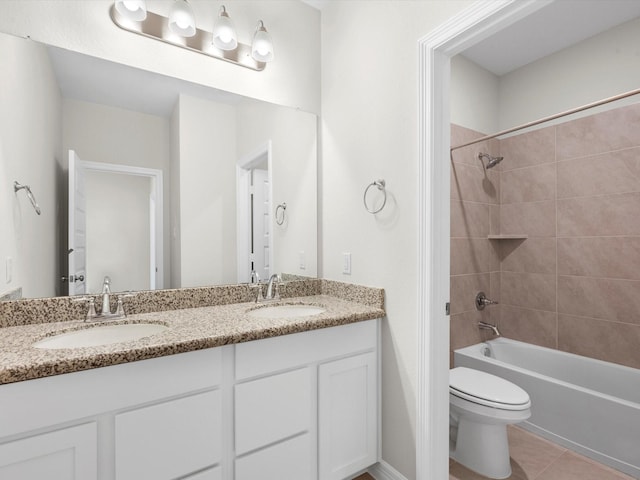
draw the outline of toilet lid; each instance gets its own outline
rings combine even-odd
[[[450,393],[471,402],[496,408],[500,408],[510,410],[520,410],[530,407],[530,398],[526,391],[514,384],[504,379],[488,373],[463,367],[457,367],[450,370]]]

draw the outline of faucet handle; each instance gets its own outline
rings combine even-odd
[[[122,294],[118,295],[117,299],[117,303],[116,310],[114,315],[122,317],[126,317],[127,315],[124,309],[123,300],[124,298],[135,297],[135,294],[131,293],[129,294]]]
[[[88,305],[88,310],[85,317],[85,322],[91,321],[97,317],[97,314],[95,306],[95,299],[93,296],[83,297],[73,299],[72,301],[77,302],[84,302]]]

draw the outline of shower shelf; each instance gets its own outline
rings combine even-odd
[[[488,235],[487,239],[492,240],[510,240],[527,239],[529,235],[525,234],[505,234],[501,235]]]

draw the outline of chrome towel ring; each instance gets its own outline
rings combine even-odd
[[[287,206],[286,203],[282,202],[284,203],[277,205],[275,213],[276,221],[277,225],[282,225],[284,222],[285,218],[285,214]],[[279,214],[280,209],[281,210],[281,214]]]
[[[373,182],[367,186],[364,192],[363,199],[364,205],[367,211],[372,214],[377,214],[385,207],[387,199],[386,184],[385,180],[380,179]],[[368,207],[367,200],[367,194],[369,190],[372,186],[376,186],[379,191],[382,191],[384,196],[382,204],[378,209],[372,209]]]
[[[28,198],[37,214],[41,216],[41,210],[29,186],[27,185],[23,185],[16,181],[14,181],[14,192],[18,192],[20,190],[24,189]]]

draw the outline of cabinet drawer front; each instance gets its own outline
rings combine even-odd
[[[299,436],[236,460],[236,471],[235,480],[309,480],[313,479],[313,460],[310,434]]]
[[[221,392],[217,390],[170,401],[117,415],[115,419],[116,459],[116,479],[121,480],[138,480],[144,478],[153,478],[154,480],[173,479],[218,463],[221,458]]]
[[[74,427],[68,428],[0,445],[0,479],[23,480],[41,479],[54,480],[95,480],[97,476],[97,428],[95,422]]]
[[[311,428],[312,416],[312,394],[315,390],[311,383],[311,371],[308,367],[301,369],[240,384],[235,386],[235,425],[236,429],[235,444],[236,455],[241,455],[250,451],[306,431]]]
[[[377,320],[370,320],[342,326],[328,328],[254,341],[236,345],[236,379],[240,380],[312,363],[377,347]]]

